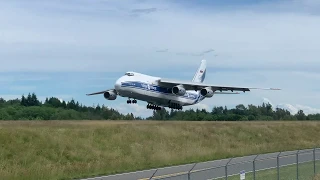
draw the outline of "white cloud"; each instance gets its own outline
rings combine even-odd
[[[269,104],[268,103],[274,108],[275,108],[271,101],[267,98],[263,98],[263,103]]]
[[[296,104],[295,105],[289,104],[280,104],[276,106],[279,108],[286,109],[292,114],[296,114],[299,110],[303,110],[304,113],[308,115],[309,114],[313,114],[320,113],[320,109],[314,108],[308,106]]]
[[[262,98],[264,103],[270,103],[272,106],[273,110],[276,110],[276,108],[286,109],[287,110],[292,114],[296,114],[299,110],[303,110],[304,113],[308,115],[309,114],[313,114],[320,113],[320,109],[314,108],[308,106],[297,104],[282,103],[278,104],[273,104],[269,99],[264,97],[265,98]]]
[[[57,71],[78,72],[89,71],[122,72],[131,70],[146,72],[158,71],[163,76],[167,76],[164,72],[171,72],[180,75],[190,73],[190,80],[194,72],[188,72],[192,68],[196,69],[202,56],[188,56],[210,49],[215,49],[214,53],[205,53],[204,58],[208,60],[208,72],[206,82],[215,84],[260,87],[278,87],[284,89],[280,92],[260,91],[254,91],[239,95],[217,95],[202,102],[198,107],[211,107],[215,105],[232,106],[239,104],[256,104],[261,103],[261,98],[266,97],[278,104],[285,102],[289,104],[303,104],[313,107],[320,107],[320,85],[314,82],[320,81],[320,64],[319,59],[320,35],[317,30],[320,29],[319,0],[300,0],[262,3],[254,5],[208,9],[194,8],[189,9],[184,6],[175,2],[165,1],[152,2],[148,1],[118,1],[80,0],[75,3],[71,1],[27,1],[0,1],[0,62],[5,65],[0,67],[0,71],[24,72],[22,71],[45,72]],[[150,112],[140,105],[130,107],[126,103],[122,109],[123,113],[134,111],[142,115]],[[91,86],[84,79],[80,78],[72,83],[65,81],[66,86],[72,86],[82,89],[84,85]],[[14,78],[0,77],[1,85],[18,80]],[[156,50],[169,50],[161,54]],[[223,69],[228,71],[214,72]],[[125,103],[125,98],[120,100]]]
[[[270,68],[315,68],[319,60],[318,49],[320,43],[318,30],[320,26],[319,22],[320,18],[306,13],[295,13],[296,4],[280,3],[288,8],[294,10],[284,13],[277,12],[269,13],[265,11],[251,11],[244,7],[239,7],[236,11],[227,9],[223,11],[207,11],[192,13],[197,10],[185,9],[175,4],[164,1],[157,3],[144,2],[139,4],[129,1],[118,3],[114,1],[102,3],[98,1],[81,1],[77,4],[62,2],[58,3],[49,1],[40,2],[34,1],[25,3],[2,2],[0,14],[2,27],[0,39],[1,52],[0,59],[6,60],[7,65],[0,68],[1,71],[21,70],[46,71],[125,71],[129,69],[153,69],[166,67],[169,62],[173,65],[197,63],[197,58],[155,53],[157,47],[165,47],[175,52],[184,52],[188,53],[199,52],[209,48],[215,49],[219,55],[219,60],[215,61],[214,67],[238,67],[255,68],[259,67]],[[164,10],[133,18],[129,15],[132,9],[146,9],[155,8]],[[252,8],[259,9],[265,6],[259,5]],[[208,59],[213,58],[213,54],[208,54]],[[305,1],[297,3],[313,3]],[[153,66],[149,65],[151,58]]]

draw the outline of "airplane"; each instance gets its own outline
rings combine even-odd
[[[243,87],[223,86],[207,84],[203,83],[206,76],[206,60],[202,60],[191,82],[185,81],[175,80],[152,76],[149,75],[131,71],[127,72],[115,82],[114,88],[109,89],[102,91],[89,94],[85,94],[88,96],[100,94],[103,94],[104,98],[108,100],[115,100],[119,96],[128,98],[127,104],[135,104],[138,100],[147,102],[148,104],[146,108],[154,110],[160,110],[166,107],[178,110],[182,110],[184,106],[194,105],[200,102],[206,98],[210,98],[214,95],[219,94],[241,94],[233,91],[241,91],[246,92],[252,89],[275,90],[281,90],[277,88],[253,88]],[[230,92],[224,92],[226,91],[232,91]]]

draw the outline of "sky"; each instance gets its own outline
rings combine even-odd
[[[191,80],[202,59],[207,59],[207,72],[205,83],[220,85],[252,87],[281,88],[281,91],[267,91],[255,90],[237,95],[216,95],[196,105],[184,108],[204,108],[210,111],[213,106],[226,106],[231,108],[239,104],[252,104],[259,105],[263,102],[269,102],[275,106],[286,108],[294,113],[301,109],[307,114],[320,112],[320,35],[320,1],[316,0],[226,0],[222,1],[210,0],[120,0],[27,0],[0,0],[0,96],[6,99],[19,98],[24,94],[35,92],[41,100],[53,96],[67,101],[73,98],[85,105],[104,105],[118,110],[122,113],[132,113],[137,116],[147,117],[153,113],[146,108],[146,103],[138,101],[138,104],[126,105],[126,98],[119,97],[114,101],[105,100],[102,95],[88,97],[84,94],[113,88],[115,81],[127,71],[135,71],[151,75],[174,79]]]

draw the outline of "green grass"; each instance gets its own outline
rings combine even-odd
[[[299,180],[311,180],[315,179],[313,167],[314,168],[313,162],[307,162],[305,163],[300,163],[299,166],[299,175],[298,173]],[[296,165],[292,165],[284,166],[280,167],[279,172],[280,176],[280,180],[293,180],[297,179],[297,165],[295,164]],[[278,176],[278,173],[276,168],[271,168],[273,169],[261,170],[256,172],[256,179],[261,180],[276,180]],[[228,180],[238,180],[240,179],[240,175],[235,175],[231,176],[228,176]],[[249,172],[245,174],[245,179],[253,179],[253,172]],[[319,170],[320,166],[320,161],[316,161],[316,169],[318,168]],[[226,178],[217,178],[219,179],[214,179],[217,180],[223,180]],[[315,176],[320,175],[320,174],[315,174],[317,175]]]
[[[166,166],[219,159],[261,153],[300,149],[320,146],[320,122],[210,122],[191,122],[125,121],[0,121],[0,173],[1,179],[69,179],[112,174]]]

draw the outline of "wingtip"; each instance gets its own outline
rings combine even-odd
[[[250,89],[254,89],[267,90],[283,90],[279,88],[249,88],[249,90],[250,92]]]

